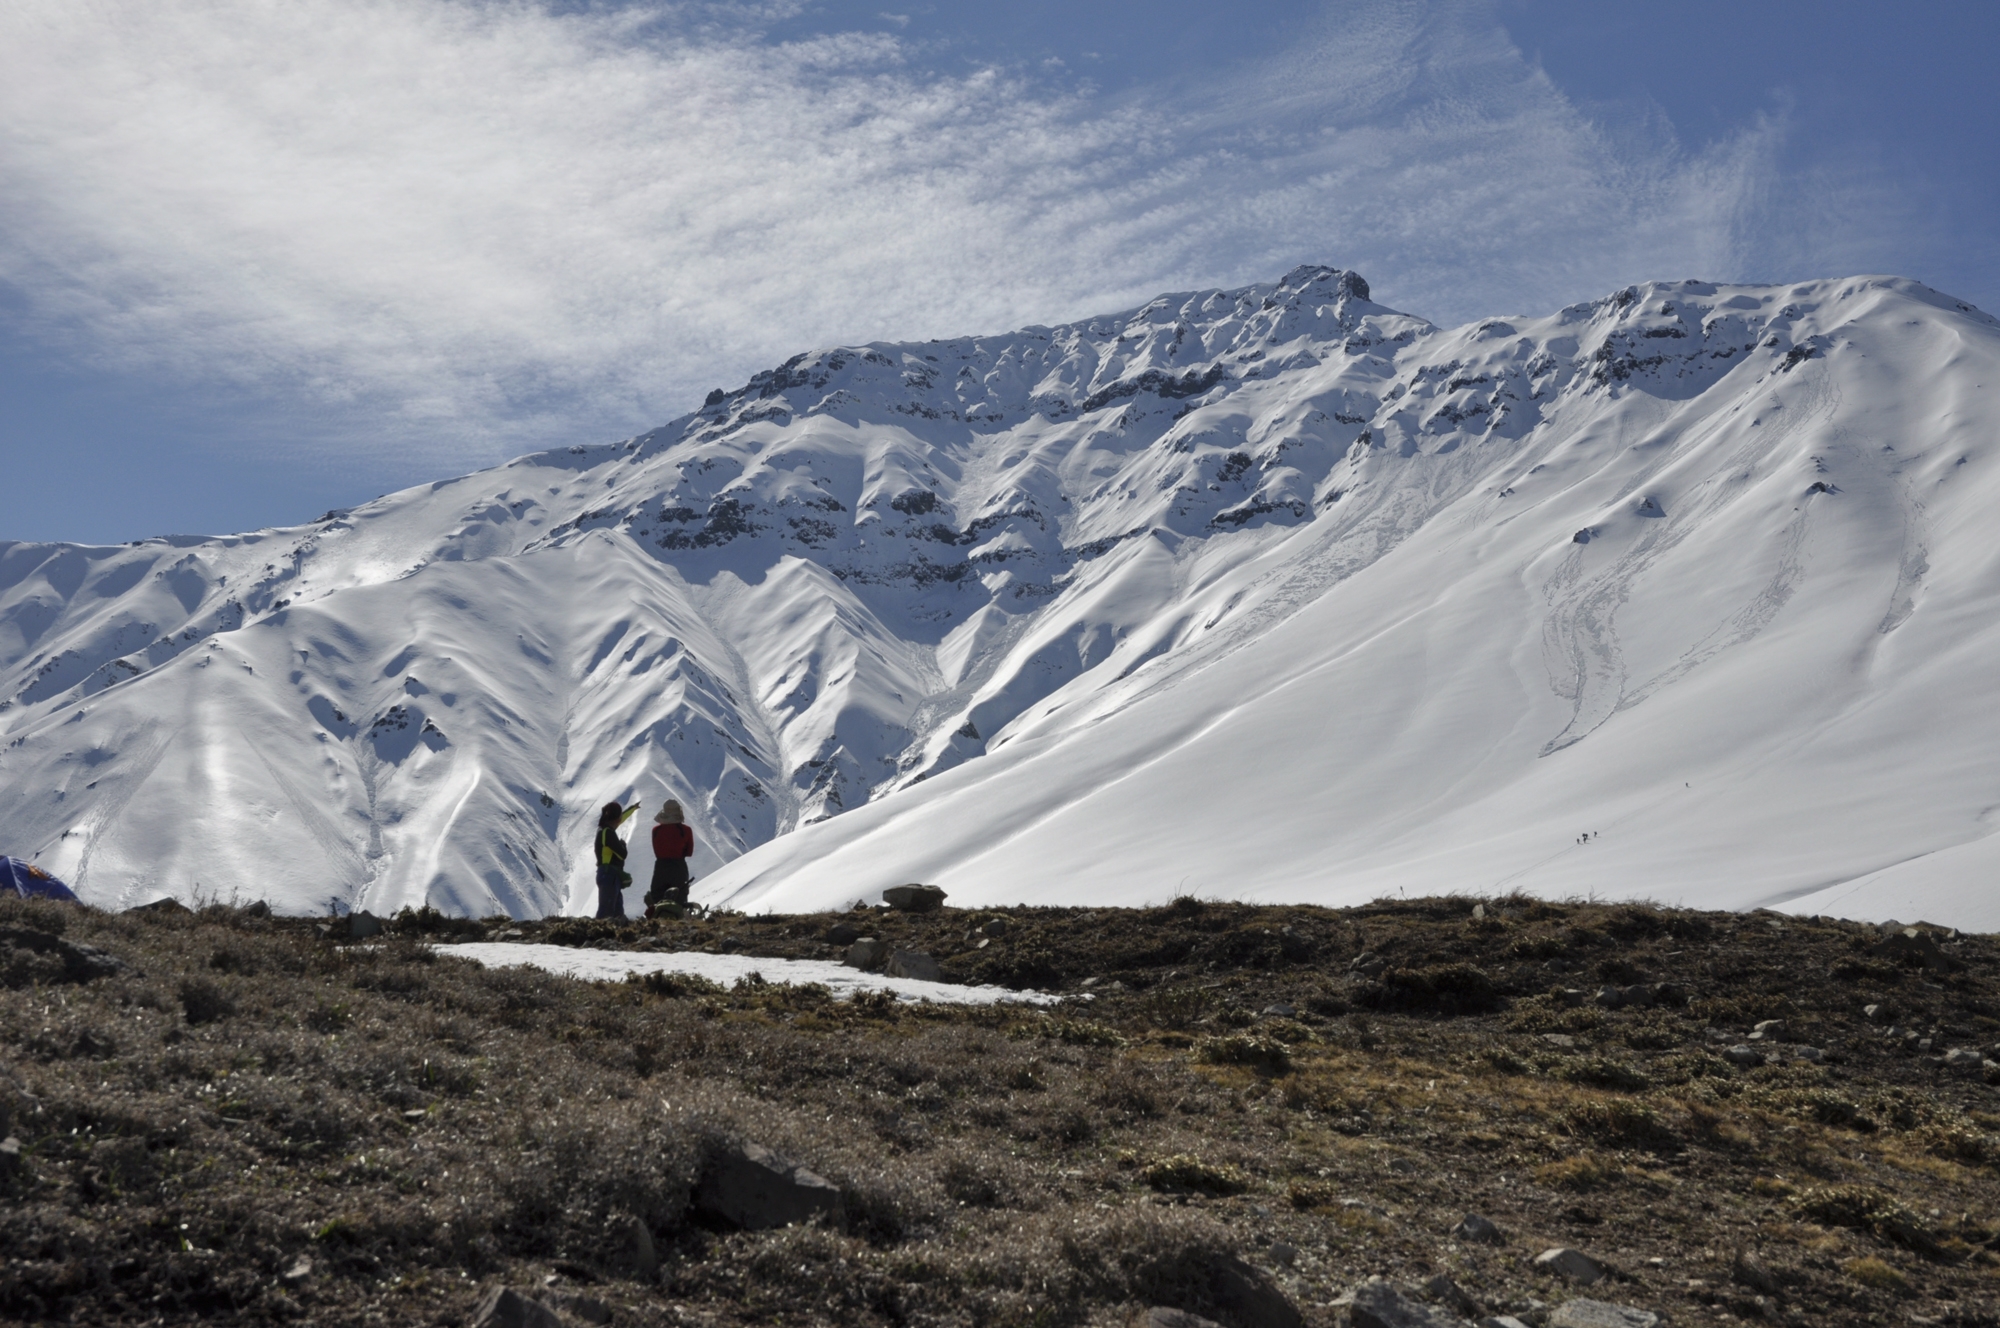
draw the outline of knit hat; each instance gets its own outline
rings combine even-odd
[[[654,819],[656,823],[665,824],[683,824],[686,820],[680,803],[675,800],[668,800]]]

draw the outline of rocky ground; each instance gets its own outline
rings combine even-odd
[[[1485,1321],[1570,1328],[1763,1320],[1795,1324],[2000,1323],[2000,1066],[2000,946],[1993,937],[1757,915],[1455,897],[1339,910],[1181,902],[1155,910],[1032,909],[528,924],[406,915],[372,939],[248,909],[102,914],[47,905],[0,903],[1,1318],[71,1322],[801,1324],[1121,1325],[1214,1322],[1232,1328]],[[937,959],[945,977],[1072,994],[1060,1007],[931,1007],[750,982],[726,990],[688,978],[589,984],[451,959],[448,942],[508,933],[542,942],[831,959],[865,935]]]

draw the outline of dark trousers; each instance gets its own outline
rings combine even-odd
[[[684,909],[687,903],[690,885],[690,879],[686,859],[682,858],[656,859],[650,884],[645,900],[649,910],[662,903],[671,903]]]
[[[595,916],[600,919],[610,918],[621,919],[625,917],[622,894],[625,884],[625,874],[619,866],[598,866],[596,877],[599,893],[599,905]]]

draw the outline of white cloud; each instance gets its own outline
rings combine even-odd
[[[1736,275],[1749,219],[1769,205],[1769,123],[1702,157],[1617,148],[1514,51],[1486,8],[1393,7],[1330,17],[1318,40],[1268,65],[1172,93],[1102,98],[1000,70],[938,73],[881,31],[767,44],[737,6],[575,11],[455,0],[14,0],[0,14],[0,275],[20,293],[30,336],[118,369],[289,396],[303,418],[331,403],[397,448],[430,448],[441,465],[655,424],[794,351],[831,342],[989,331],[1106,310],[1166,289],[1269,278],[1300,261],[1334,261],[1365,272],[1381,299],[1435,318],[1537,310],[1646,276]]]

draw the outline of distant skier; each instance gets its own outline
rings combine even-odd
[[[684,811],[678,801],[668,800],[656,815],[652,835],[655,863],[649,889],[645,897],[646,916],[653,917],[668,913],[667,906],[672,905],[672,915],[677,916],[687,907],[690,881],[687,859],[693,851],[693,832],[685,823]]]
[[[599,900],[596,918],[624,919],[623,890],[631,884],[632,877],[623,869],[628,853],[626,842],[617,834],[620,827],[638,811],[638,802],[627,808],[614,801],[603,806],[595,839],[594,853]]]

